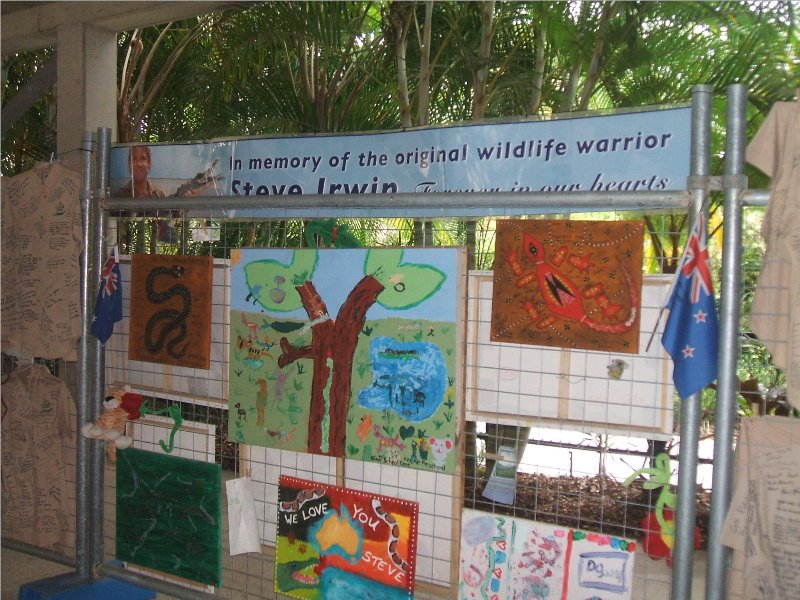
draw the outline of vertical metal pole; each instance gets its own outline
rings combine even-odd
[[[674,561],[672,573],[672,600],[686,600],[691,598],[694,554],[694,531],[696,515],[696,487],[700,422],[701,415],[700,394],[695,394],[682,401],[680,417],[680,446],[679,473],[675,519],[675,540],[673,556]],[[692,104],[691,174],[694,181],[710,175],[710,132],[712,87],[708,85],[699,85],[693,87]],[[695,215],[704,205],[708,193],[707,186],[693,186],[691,216]]]
[[[83,137],[81,145],[82,159],[82,184],[80,195],[82,216],[83,246],[81,258],[81,304],[83,317],[82,330],[78,351],[78,395],[76,404],[77,414],[77,428],[90,419],[90,401],[91,393],[87,363],[89,355],[90,330],[93,313],[93,305],[94,281],[90,249],[91,224],[90,209],[92,182],[92,153],[94,145],[91,133],[86,132]],[[90,444],[88,438],[78,435],[76,446],[76,530],[75,546],[77,573],[81,579],[88,579],[91,572],[91,557],[88,551],[90,479],[89,456]]]
[[[736,370],[739,353],[739,327],[741,288],[742,220],[741,192],[747,187],[743,183],[746,130],[745,121],[747,94],[745,86],[739,84],[728,87],[727,108],[724,195],[724,218],[721,291],[720,324],[717,396],[716,402],[713,485],[709,530],[706,596],[707,600],[723,600],[726,596],[726,569],[729,552],[719,541],[725,516],[730,502],[733,467],[733,439],[737,407]]]
[[[96,175],[96,187],[92,206],[93,220],[92,259],[99,275],[106,257],[105,242],[105,211],[103,205],[108,193],[109,177],[109,158],[111,133],[109,128],[97,128]],[[104,526],[104,486],[105,444],[95,444],[92,449],[91,460],[92,481],[91,492],[91,555],[94,566],[103,562],[104,546],[103,542]],[[92,335],[92,357],[90,379],[92,389],[95,412],[94,418],[100,415],[102,399],[105,395],[105,347]],[[94,279],[99,282],[99,276]]]

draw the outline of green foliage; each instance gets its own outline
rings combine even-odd
[[[12,176],[30,169],[39,161],[48,160],[56,150],[55,123],[55,91],[51,90],[36,101],[17,122],[13,123],[7,132],[2,136],[2,176]],[[4,57],[2,64],[3,79],[2,90],[2,101],[4,108],[8,101],[21,91],[32,76],[56,55],[52,48],[17,55]]]

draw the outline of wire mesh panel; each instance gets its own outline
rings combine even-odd
[[[223,504],[223,574],[220,588],[196,587],[222,598],[276,598],[274,549],[277,538],[280,475],[419,502],[419,528],[416,552],[416,598],[467,597],[459,589],[465,558],[462,537],[462,512],[465,507],[489,514],[553,526],[609,544],[633,543],[629,550],[634,564],[624,592],[632,597],[668,595],[671,574],[664,561],[651,561],[642,550],[642,542],[654,533],[647,524],[659,492],[643,489],[647,474],[624,486],[623,481],[639,469],[651,467],[660,451],[674,449],[670,364],[661,349],[659,313],[668,292],[669,276],[645,275],[636,352],[619,353],[491,341],[489,332],[492,315],[492,267],[495,263],[496,219],[492,217],[470,219],[360,218],[295,220],[223,218],[215,208],[204,215],[194,210],[191,217],[175,218],[173,209],[158,216],[118,218],[115,230],[123,256],[143,250],[163,254],[196,254],[214,257],[211,370],[191,369],[128,360],[126,318],[107,346],[106,377],[109,383],[125,385],[145,396],[145,406],[153,412],[177,405],[182,417],[173,452],[200,460],[214,460],[223,465],[223,479],[250,478],[261,552],[229,556],[227,504]],[[231,253],[238,248],[297,248],[332,243],[326,234],[347,232],[363,247],[408,246],[466,246],[470,265],[465,297],[459,299],[467,337],[458,350],[466,384],[455,396],[466,417],[459,429],[457,473],[450,474],[246,444],[228,437],[230,419],[237,419],[240,408],[229,406],[228,362],[232,339],[229,317]],[[163,451],[158,442],[168,440],[170,419],[154,416],[128,426],[136,447]],[[106,466],[106,558],[114,558],[114,480],[112,466]],[[667,258],[647,239],[642,270],[655,273]],[[666,234],[670,215],[653,213],[657,236]],[[613,211],[597,217],[619,222],[639,215]],[[129,259],[122,258],[124,282]]]

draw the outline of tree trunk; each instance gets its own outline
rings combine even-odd
[[[528,113],[532,115],[537,114],[541,104],[544,79],[545,65],[546,33],[546,29],[540,25],[534,26],[535,42],[535,57],[532,94],[528,109]]]
[[[417,114],[418,124],[423,126],[428,124],[429,119],[430,97],[430,85],[432,70],[430,63],[432,30],[432,22],[433,0],[426,0],[425,7],[425,18],[423,26],[422,44],[420,50],[420,77],[418,89],[418,107]]]
[[[311,400],[309,415],[309,452],[339,457],[344,456],[346,419],[350,401],[352,366],[359,335],[365,324],[367,312],[385,287],[369,274],[355,286],[340,309],[335,321],[330,319],[327,307],[312,283],[308,281],[296,287],[306,311],[313,324],[311,328],[312,336],[310,345],[301,347],[292,346],[285,337],[280,340],[282,352],[278,359],[278,365],[282,368],[297,360],[307,358],[313,361]],[[326,417],[330,428],[326,436],[323,427]]]
[[[474,91],[472,111],[472,119],[477,122],[484,118],[488,101],[487,89],[488,83],[489,63],[493,33],[492,21],[494,13],[495,1],[488,1],[483,3],[482,10],[481,40],[477,55],[477,64],[473,76],[473,83]]]

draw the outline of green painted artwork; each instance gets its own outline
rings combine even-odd
[[[249,444],[453,473],[457,462],[455,449],[460,414],[458,297],[463,276],[463,248],[345,248],[341,249],[248,249],[232,251],[230,398],[229,438]]]
[[[116,555],[117,559],[194,581],[217,586],[221,585],[221,552],[222,544],[221,513],[221,465],[201,462],[168,455],[129,448],[119,451],[116,472]]]

